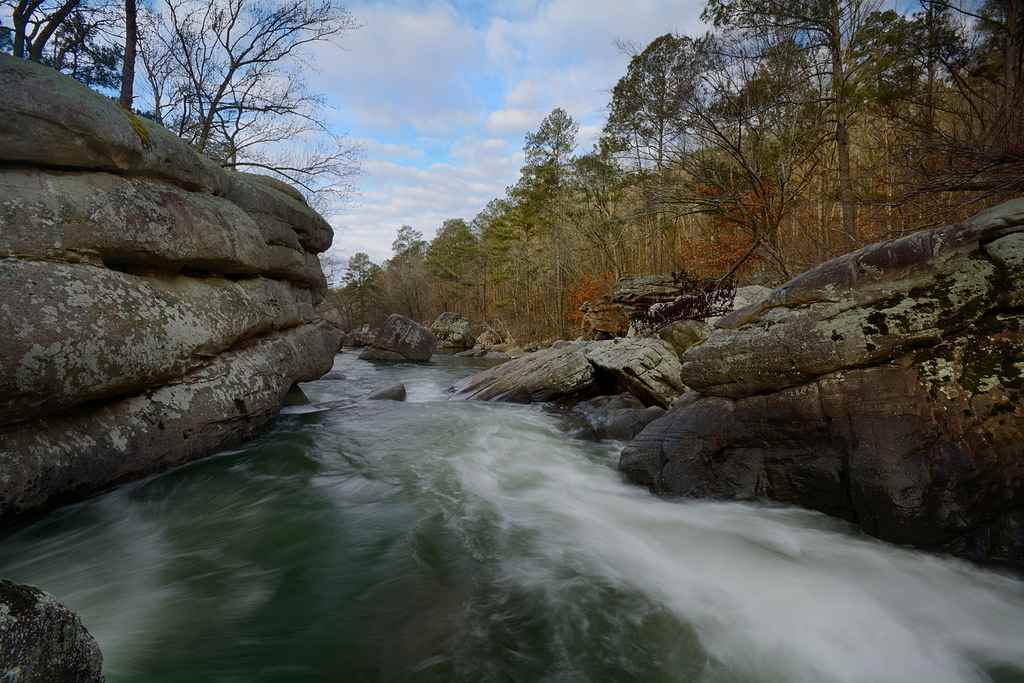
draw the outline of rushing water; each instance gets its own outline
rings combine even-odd
[[[838,522],[807,511],[732,504],[664,501],[622,482],[614,468],[618,447],[572,439],[555,416],[533,407],[445,401],[444,388],[473,369],[442,356],[429,366],[374,366],[345,353],[334,366],[348,377],[304,386],[314,405],[290,409],[267,434],[244,447],[66,509],[0,539],[0,575],[42,586],[78,611],[102,645],[109,683],[234,681],[642,681],[885,682],[1024,681],[1024,583],[948,560],[905,551],[858,536]],[[369,392],[402,380],[409,388],[408,403],[361,401]]]

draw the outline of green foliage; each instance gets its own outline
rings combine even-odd
[[[120,86],[123,55],[123,47],[119,44],[110,42],[103,34],[103,24],[85,12],[75,10],[60,24],[50,42],[50,48],[43,57],[43,62],[91,87],[116,91]]]
[[[470,284],[465,275],[471,271],[479,256],[479,242],[467,223],[461,219],[451,219],[444,222],[426,252],[425,264],[429,272],[438,278],[451,284],[460,285]]]

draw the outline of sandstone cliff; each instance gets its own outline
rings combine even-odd
[[[750,500],[769,499],[809,507],[848,519],[878,538],[1024,568],[1024,200],[1012,201],[969,221],[870,246],[819,266],[774,291],[767,300],[721,318],[707,339],[683,353],[681,380],[694,391],[643,430],[622,455],[621,468],[631,478],[666,494]]]
[[[222,170],[165,129],[125,111],[106,98],[45,67],[0,55],[0,264],[0,520],[90,495],[110,485],[198,458],[253,435],[268,423],[295,382],[317,378],[329,369],[341,335],[315,312],[326,286],[316,255],[331,245],[332,229],[292,187],[270,178]]]

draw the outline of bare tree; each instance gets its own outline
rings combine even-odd
[[[6,0],[4,4],[12,7],[12,21],[14,30],[13,53],[16,58],[28,58],[34,61],[40,61],[46,44],[62,23],[80,3],[81,0],[58,0],[52,3],[45,0]]]
[[[324,101],[310,92],[301,75],[309,67],[309,47],[334,42],[357,25],[351,14],[334,0],[169,0],[165,15],[146,17],[140,46],[143,65],[151,92],[154,117],[226,167],[258,170],[281,176],[309,194],[344,196],[351,190],[351,180],[358,171],[359,149],[342,136],[332,134],[323,120]]]

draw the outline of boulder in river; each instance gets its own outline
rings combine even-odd
[[[103,683],[102,655],[98,645],[76,614],[46,593],[34,587],[0,579],[0,681],[7,683]]]
[[[596,438],[603,440],[608,439],[624,441],[631,439],[652,421],[665,413],[664,409],[657,406],[646,406],[638,399],[629,393],[598,397],[577,403],[573,411],[585,420]]]
[[[367,400],[378,400],[401,401],[405,401],[407,394],[406,386],[400,383],[372,393]]]
[[[404,316],[391,314],[380,329],[374,334],[367,348],[359,357],[365,360],[400,362],[404,361],[421,362],[429,361],[437,346],[437,341],[433,334],[424,326]]]
[[[442,312],[429,328],[436,338],[439,348],[446,349],[458,349],[462,350],[472,348],[476,342],[473,323],[461,314],[452,312]]]
[[[327,287],[316,256],[330,245],[333,235],[329,224],[289,185],[262,176],[224,170],[165,129],[124,110],[105,97],[41,64],[0,55],[0,127],[0,336],[4,340],[0,368],[0,520],[45,509],[213,453],[249,437],[268,425],[295,383],[315,379],[330,369],[341,332],[321,319],[316,309]]]
[[[649,405],[668,406],[674,397],[686,390],[680,378],[681,367],[678,356],[670,346],[660,339],[631,338],[591,342],[562,342],[466,378],[454,387],[454,399],[494,400],[526,403],[562,400],[581,400],[597,395],[629,391]]]
[[[816,509],[849,520],[881,539],[1024,568],[1024,267],[1024,200],[1015,200],[967,221],[866,247],[810,270],[774,291],[767,300],[721,318],[706,341],[683,354],[682,380],[698,392],[646,427],[622,454],[620,467],[631,478],[666,494],[747,500],[768,499]]]

